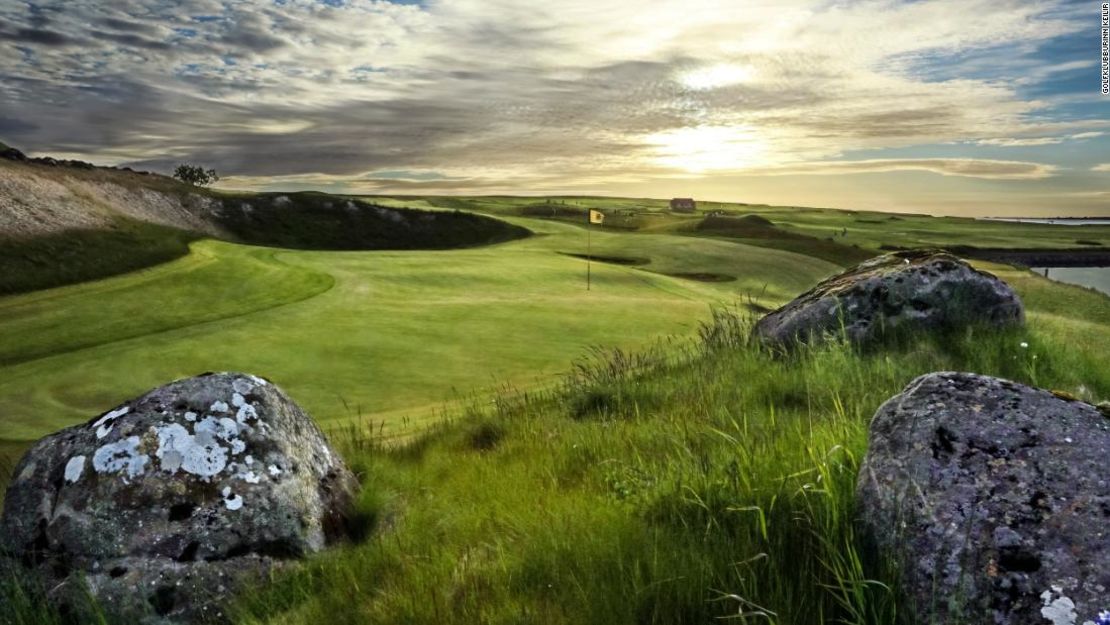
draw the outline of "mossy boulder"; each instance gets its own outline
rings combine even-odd
[[[764,316],[753,329],[754,337],[766,344],[777,347],[792,347],[800,343],[812,343],[842,336],[851,342],[864,343],[874,341],[893,331],[949,329],[971,324],[1001,326],[1024,323],[1024,308],[1018,296],[1006,283],[989,273],[977,270],[959,258],[939,251],[925,250],[898,252],[877,257],[822,282],[786,305]]]
[[[320,550],[346,533],[345,519],[357,489],[357,480],[333,451],[310,417],[273,384],[255,376],[226,372],[190,378],[161,387],[78,426],[65,429],[36,443],[17,464],[0,519],[0,546],[29,569],[43,575],[57,602],[78,604],[86,586],[106,613],[114,618],[166,622],[219,620],[221,601],[246,577],[263,577],[276,566]]]
[[[919,377],[879,408],[870,425],[870,445],[858,477],[857,502],[863,535],[881,557],[895,563],[900,574],[900,610],[923,623],[990,623],[1000,625],[1082,624],[1099,622],[1098,613],[1110,609],[1110,475],[1110,421],[1094,406],[1009,381],[968,373],[938,372]]]

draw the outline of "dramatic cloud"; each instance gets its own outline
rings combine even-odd
[[[1023,91],[1095,67],[1092,60],[1041,59],[1036,46],[1073,36],[1091,23],[1085,7],[1064,0],[1028,3],[1011,0],[882,0],[850,4],[795,0],[770,5],[720,0],[663,0],[646,4],[613,0],[434,0],[419,4],[366,0],[119,0],[43,0],[0,7],[0,138],[33,151],[164,170],[188,160],[220,169],[228,186],[465,192],[603,191],[649,181],[684,179],[691,185],[720,176],[790,172],[809,175],[920,171],[1029,184],[1059,171],[1044,155],[1000,156],[996,151],[1104,141],[1105,116],[1053,113],[1061,101]],[[382,172],[416,172],[417,178],[378,175]],[[944,153],[908,154],[924,145]]]

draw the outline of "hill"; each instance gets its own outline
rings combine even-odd
[[[528,236],[527,230],[498,220],[468,213],[417,210],[376,206],[357,199],[338,198],[312,193],[280,194],[230,194],[189,186],[159,175],[51,159],[29,159],[16,151],[0,161],[0,294],[23,292],[123,273],[185,256],[190,242],[206,237],[264,245],[306,249],[443,249],[495,243]]]
[[[321,554],[241,597],[231,613],[236,623],[473,623],[477,622],[608,623],[703,623],[739,615],[789,625],[819,625],[831,622],[895,625],[900,608],[891,590],[897,583],[885,561],[856,537],[854,490],[859,463],[866,448],[867,422],[878,406],[921,372],[970,369],[1045,387],[1092,402],[1110,397],[1110,374],[1104,366],[1100,347],[1110,340],[1110,310],[1103,295],[1050,282],[1028,272],[990,266],[1018,290],[1029,308],[1029,328],[999,332],[985,327],[950,335],[907,337],[881,351],[861,351],[842,344],[809,349],[784,359],[746,343],[748,320],[722,310],[695,337],[634,351],[600,350],[551,388],[524,392],[510,387],[452,408],[442,419],[401,446],[359,420],[330,424],[331,437],[364,484],[357,515],[365,539]],[[0,595],[26,623],[54,623],[59,616],[29,589],[10,578],[0,584]]]
[[[63,187],[59,197],[105,223],[50,229],[14,240],[55,246],[33,257],[49,277],[68,248],[82,247],[64,266],[117,270],[133,258],[126,241],[145,235],[152,250],[178,236],[182,256],[138,271],[0,298],[0,472],[38,436],[90,418],[147,389],[205,371],[242,370],[264,375],[282,387],[326,429],[364,485],[356,519],[362,540],[322,554],[240,598],[235,623],[702,623],[737,616],[798,625],[832,622],[894,625],[893,576],[855,535],[853,488],[870,418],[877,406],[919,373],[940,369],[971,370],[1027,382],[1092,402],[1110,397],[1103,347],[1110,341],[1110,307],[1101,293],[1054,283],[1024,269],[981,263],[1017,288],[1028,309],[1028,328],[999,332],[977,327],[956,335],[906,337],[883,352],[833,345],[779,358],[746,342],[749,316],[781,304],[850,263],[852,254],[876,254],[883,245],[962,244],[996,248],[1066,248],[1080,236],[1067,227],[779,207],[712,205],[692,216],[671,216],[657,201],[613,198],[347,198],[315,194],[234,194],[192,189],[131,172],[13,163]],[[0,576],[0,600],[23,623],[63,622],[26,580]],[[151,202],[124,215],[107,198],[196,193],[199,208],[176,212],[194,199]],[[439,249],[460,242],[437,228],[449,225],[470,240],[508,238],[498,245]],[[394,245],[409,235],[430,249],[346,250],[345,245]],[[587,233],[581,211],[591,207],[606,212],[606,224]],[[213,232],[158,221],[199,217]],[[1105,240],[1107,229],[1083,229],[1083,240]],[[593,289],[583,288],[589,258]],[[51,212],[60,224],[76,216]]]

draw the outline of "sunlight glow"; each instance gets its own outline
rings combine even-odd
[[[700,68],[686,73],[679,77],[679,81],[688,88],[695,90],[709,90],[751,81],[754,73],[752,67],[730,64],[718,64]]]
[[[767,149],[766,142],[759,138],[750,126],[697,126],[659,132],[646,137],[645,142],[654,149],[656,164],[693,173],[709,171],[740,170],[761,164]]]

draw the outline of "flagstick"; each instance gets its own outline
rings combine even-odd
[[[588,218],[587,229],[587,291],[590,291],[591,277],[591,243],[592,217],[588,212],[587,215]]]

